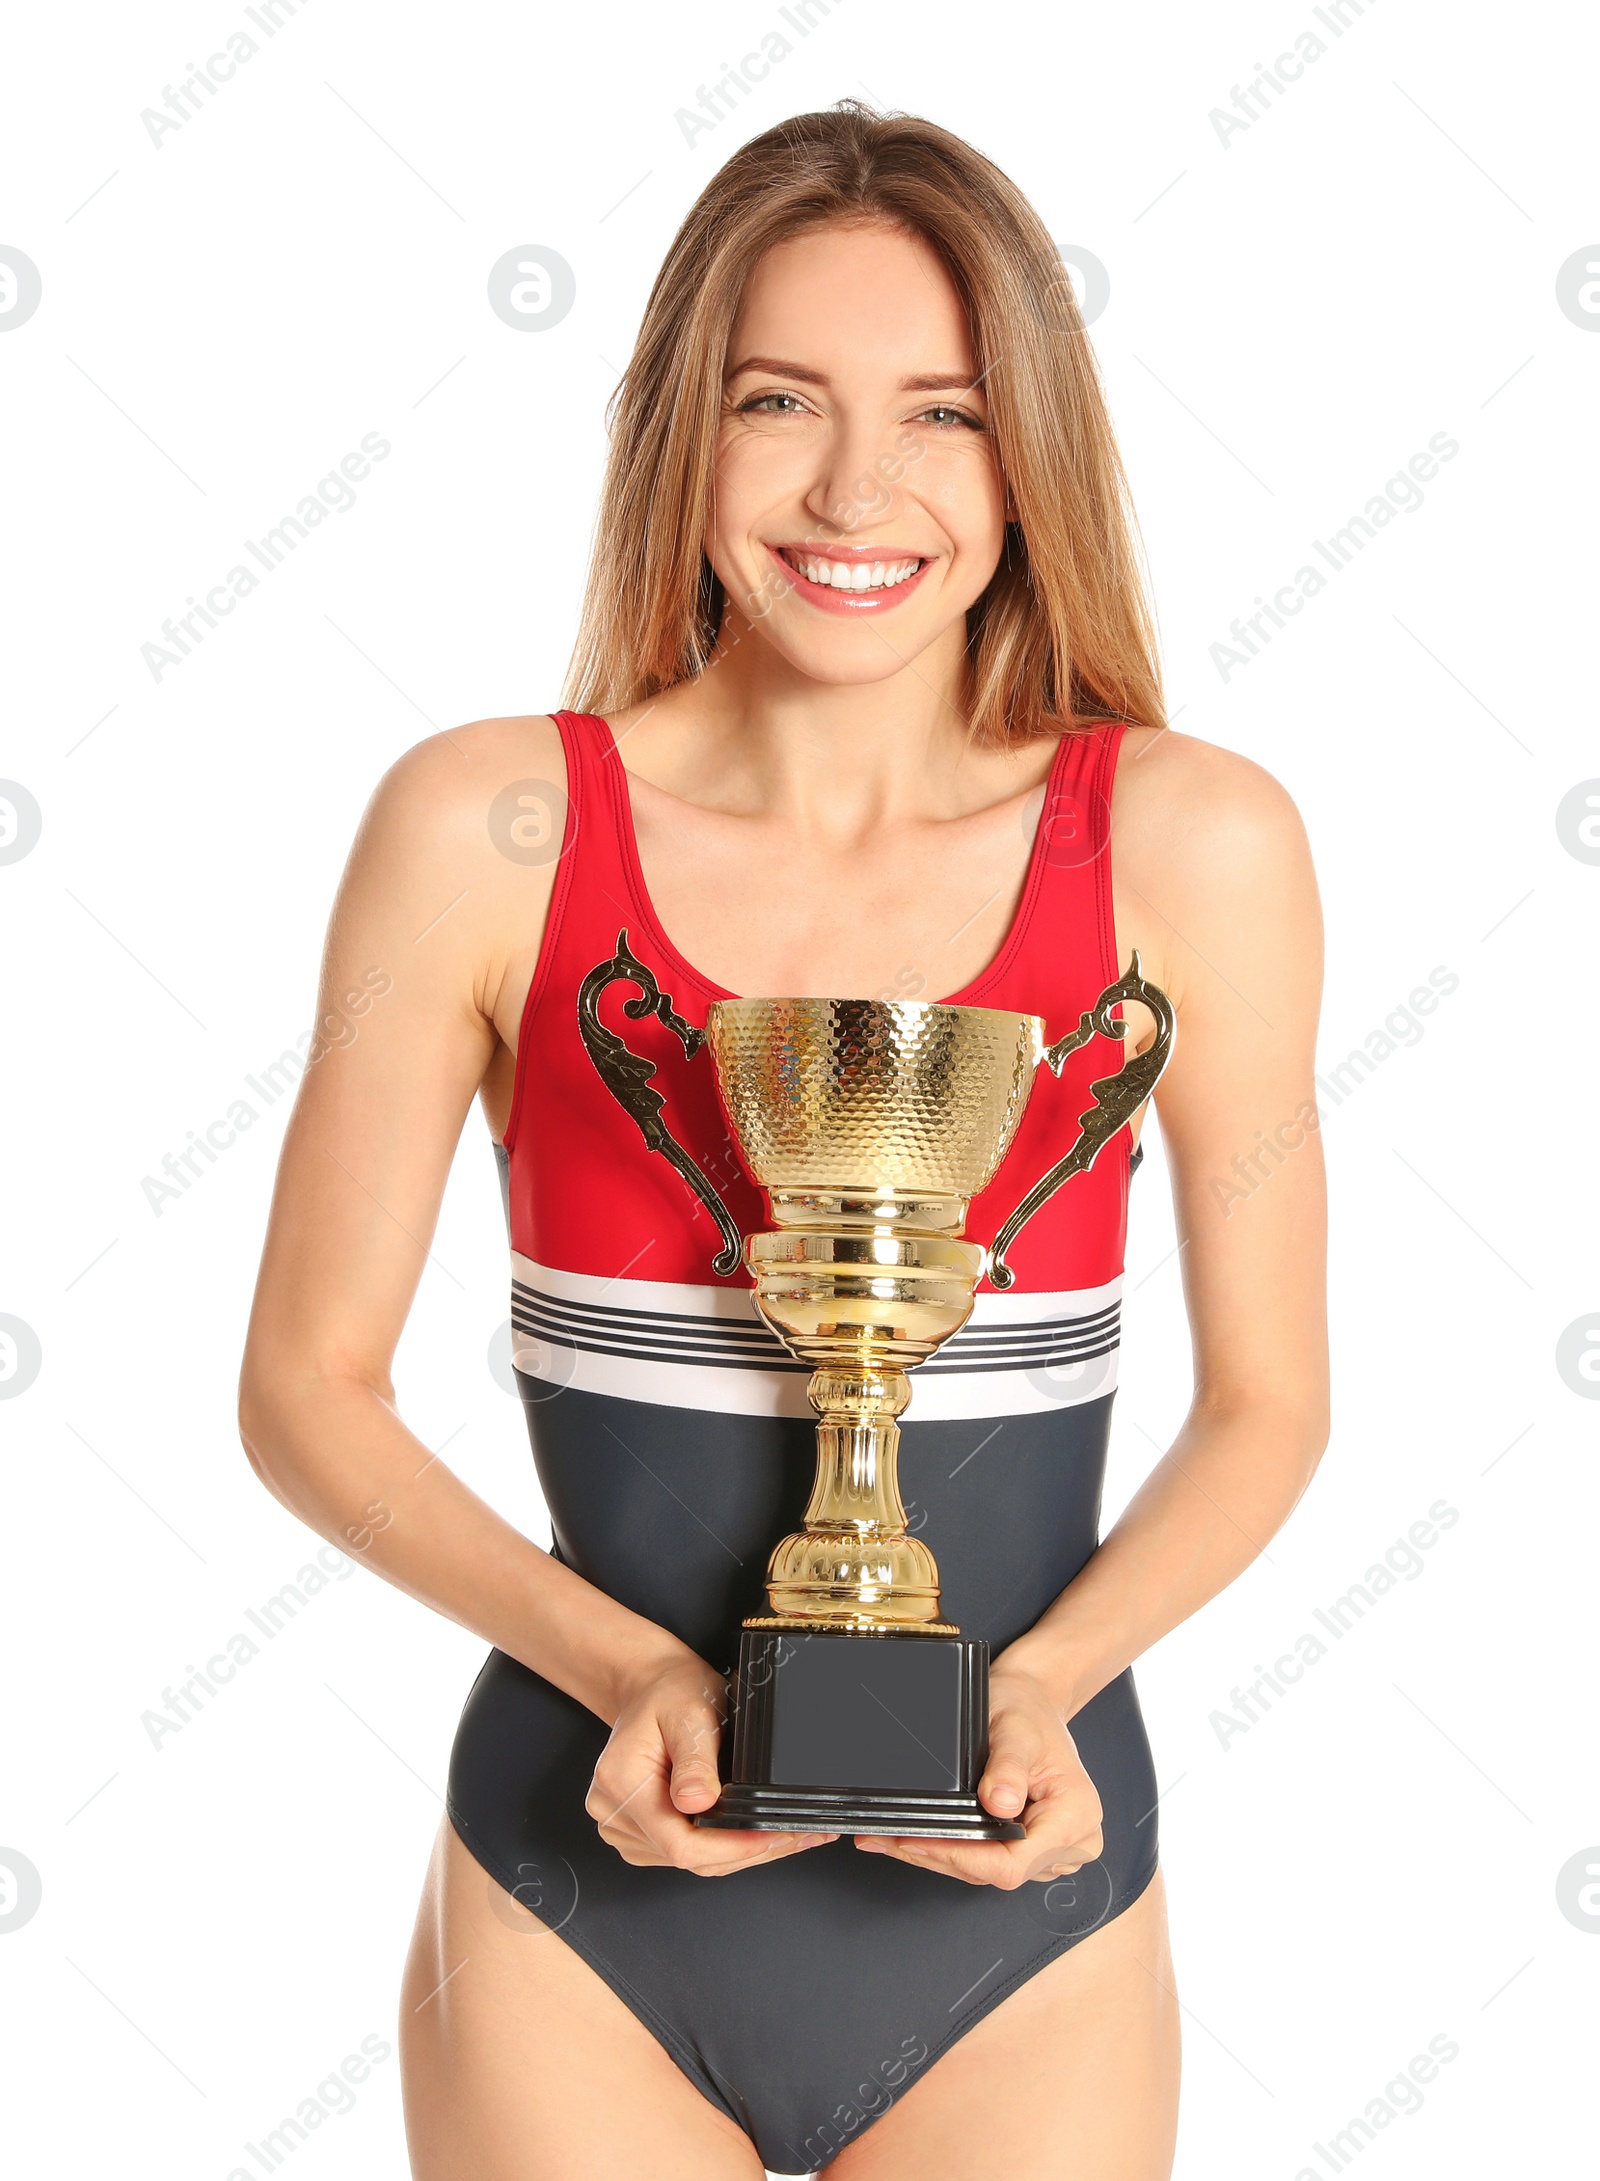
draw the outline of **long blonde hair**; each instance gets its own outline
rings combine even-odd
[[[974,738],[997,745],[1116,718],[1161,727],[1164,715],[1157,650],[1128,490],[1093,355],[1057,249],[1027,199],[998,168],[958,137],[919,117],[880,115],[849,99],[834,109],[794,116],[742,146],[706,186],[677,233],[650,293],[636,347],[607,414],[613,436],[566,701],[587,712],[617,713],[703,670],[713,657],[724,608],[724,590],[704,555],[727,345],[750,272],[774,244],[829,223],[883,222],[922,237],[940,255],[964,304],[1012,508],[999,567],[968,617],[968,714]]]

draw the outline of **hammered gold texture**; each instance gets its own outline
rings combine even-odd
[[[804,998],[719,1000],[709,1007],[707,1029],[724,1103],[747,1166],[765,1188],[925,1190],[963,1198],[974,1197],[995,1173],[1023,1116],[1044,1040],[1038,1016],[911,1001]]]

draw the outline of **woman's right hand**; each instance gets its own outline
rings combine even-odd
[[[603,1837],[629,1864],[677,1867],[699,1875],[723,1875],[839,1838],[838,1834],[777,1832],[695,1827],[690,1817],[713,1806],[720,1791],[717,1754],[728,1701],[723,1677],[685,1646],[676,1657],[652,1663],[626,1684],[609,1741],[597,1765],[585,1805]]]

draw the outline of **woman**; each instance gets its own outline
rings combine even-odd
[[[793,119],[739,151],[694,206],[657,281],[622,389],[574,680],[575,712],[484,721],[418,745],[384,778],[362,827],[330,927],[325,1005],[387,970],[394,985],[307,1077],[287,1140],[243,1378],[243,1437],[262,1480],[305,1521],[494,1646],[464,1714],[402,2000],[408,2131],[418,2181],[641,2175],[734,2181],[827,2168],[845,2181],[962,2175],[1150,2181],[1171,2171],[1179,2053],[1150,1768],[1129,1663],[1243,1570],[1303,1492],[1325,1439],[1321,1165],[1311,1084],[1320,923],[1306,844],[1288,797],[1253,764],[1167,731],[1117,456],[1083,329],[1044,227],[998,170],[943,130],[851,106]],[[979,1301],[983,1367],[918,1384],[900,1464],[906,1498],[941,1562],[946,1615],[993,1647],[987,1810],[1023,1822],[1025,1839],[979,1843],[709,1830],[691,1822],[716,1799],[724,1672],[773,1545],[804,1504],[814,1444],[792,1374],[739,1364],[753,1321],[746,1274],[713,1275],[711,1221],[610,1098],[577,1037],[576,988],[622,931],[690,1022],[730,993],[959,1000],[1038,1013],[1059,1037],[1137,952],[1180,1022],[1159,1102],[1182,1234],[1197,1395],[1175,1443],[1105,1540],[1096,1544],[1134,1123],[1018,1237],[1015,1296]],[[557,1548],[545,1554],[481,1503],[395,1414],[388,1375],[467,1106],[477,1093],[502,1156],[514,1255],[516,1359]],[[710,1081],[656,1020],[628,1023],[615,1022],[655,1065],[673,1133],[712,1174],[744,1232],[766,1224],[759,1195],[731,1157]],[[1116,1069],[1119,1049],[1098,1039],[1035,1099],[966,1233],[988,1242],[1027,1184],[1072,1141],[1090,1077]]]

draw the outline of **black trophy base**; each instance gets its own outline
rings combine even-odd
[[[710,1827],[904,1836],[987,1841],[1025,1838],[1021,1824],[988,1814],[975,1791],[988,1753],[988,1645],[956,1636],[744,1628],[733,1689],[727,1782],[717,1803],[692,1821]]]

